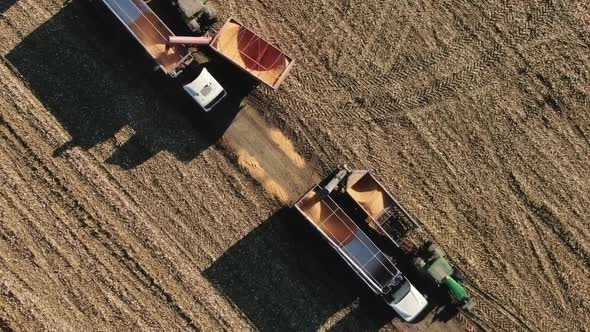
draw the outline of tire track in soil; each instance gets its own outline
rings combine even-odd
[[[563,287],[560,287],[560,289],[563,289]]]
[[[547,205],[543,203],[536,202],[527,194],[523,188],[522,182],[513,173],[512,178],[512,182],[513,190],[532,214],[532,216],[536,218],[552,231],[566,246],[570,252],[579,258],[586,266],[590,266],[590,254],[583,244],[577,241],[575,237],[559,220]]]
[[[542,267],[545,275],[549,280],[549,281],[554,287],[550,290],[557,296],[555,296],[561,303],[562,307],[567,309],[569,311],[573,310],[573,302],[564,294],[563,290],[568,288],[559,275],[558,266],[559,268],[559,262],[555,260],[550,250],[545,243],[544,238],[540,230],[533,220],[530,218],[521,224],[524,228],[523,236],[534,236],[534,240],[529,240],[529,246],[532,248],[537,260]],[[512,185],[514,193],[523,201],[524,205],[530,209],[528,203],[529,199],[523,190],[519,180],[512,173]]]
[[[204,237],[206,238],[206,234]],[[199,252],[198,250],[197,252]],[[41,122],[42,122],[42,121],[41,120]]]
[[[477,302],[476,306],[473,312],[469,312],[461,311],[461,314],[469,319],[463,322],[467,331],[474,329],[473,324],[485,331],[496,331],[500,330],[508,332],[515,331],[535,331],[529,327],[529,324],[515,314],[505,303],[479,287],[471,280],[467,280],[466,284],[469,292],[476,298]],[[440,237],[427,229],[426,227],[421,228],[427,235],[426,239],[435,239],[437,242]],[[461,245],[454,243],[450,243],[453,247],[457,246],[461,247]]]
[[[127,250],[114,242],[111,242],[114,237],[111,233],[95,222],[94,227],[96,232],[101,235],[105,239],[109,239],[104,245],[110,247],[110,251],[116,254],[120,262],[129,267],[129,272],[135,274],[140,281],[144,282],[147,289],[154,289],[157,295],[163,296],[163,297],[172,308],[177,311],[181,317],[187,321],[188,326],[194,329],[197,329],[196,325],[192,322],[186,313],[181,313],[182,311],[178,306],[171,298],[170,294],[163,289],[147,271],[132,258]],[[39,169],[43,169],[52,181],[46,184],[47,187],[57,187],[63,191],[67,190],[51,173],[38,159],[33,162],[38,165]],[[79,211],[84,214],[87,220],[94,219],[86,212]],[[31,156],[35,154],[28,150],[27,156]],[[24,143],[14,136],[20,144]],[[73,204],[77,206],[81,206],[78,202]],[[85,228],[89,228],[89,225],[84,225]],[[66,198],[65,194],[62,198]]]
[[[42,121],[41,120],[41,122],[42,122]]]
[[[507,54],[498,48],[499,42],[492,49],[483,52],[481,59],[477,62],[467,65],[465,69],[439,79],[435,79],[429,87],[421,90],[413,96],[403,96],[387,99],[381,106],[377,105],[377,110],[370,110],[371,114],[376,121],[392,118],[391,112],[416,109],[435,104],[445,98],[459,95],[462,88],[468,91],[481,87],[486,80],[485,76],[481,77],[484,72],[489,72],[499,63],[501,58],[505,58]],[[448,59],[449,55],[459,54],[459,51],[463,51],[468,44],[473,42],[472,38],[465,37],[457,42],[453,42],[450,46],[445,45],[442,51],[429,54],[423,58],[398,66],[406,70],[392,72],[385,76],[372,77],[367,81],[364,76],[358,84],[358,78],[348,78],[348,82],[338,81],[342,85],[355,94],[369,94],[365,89],[359,91],[359,87],[383,86],[392,80],[396,82],[398,78],[410,78],[425,71],[431,66],[435,72],[441,70],[439,63]],[[489,22],[497,22],[506,18],[514,7],[506,6],[503,10],[495,11],[491,17],[482,19],[476,23],[469,34],[478,38],[480,44],[484,41],[477,34],[485,30]],[[448,7],[449,11],[454,13],[456,17],[462,25],[468,26],[454,9]],[[348,113],[344,115],[350,114],[349,120],[353,121],[358,118],[359,114],[353,113]],[[535,17],[545,17],[545,6]],[[476,80],[481,83],[474,84]]]
[[[209,237],[204,237],[207,239],[209,239]],[[124,187],[122,186],[120,187],[123,188],[124,191]],[[128,195],[128,197],[133,197],[129,195]],[[113,180],[115,180],[114,177]],[[171,201],[174,202],[174,200]]]
[[[21,311],[24,307],[20,301],[12,291],[6,286],[4,282],[0,282],[0,299],[3,299],[5,301],[0,301],[0,319],[4,321],[4,326],[0,325],[0,328],[7,327],[11,330],[11,324],[8,322],[22,321],[26,322],[32,325],[31,329],[40,330],[46,328],[36,322],[31,322],[30,320],[22,319],[15,319],[15,317],[10,315],[6,312],[7,308],[4,306],[12,305],[12,307],[18,307]],[[21,316],[26,317],[30,317],[34,315],[31,311],[27,313],[21,313]],[[24,324],[18,327],[24,328]],[[0,261],[4,261],[1,257]]]
[[[556,236],[565,247],[563,247],[573,255],[580,257],[582,263],[588,265],[584,255],[583,246],[579,247],[575,244],[571,244],[572,234],[562,222],[551,211],[545,203],[540,203],[534,202],[531,196],[525,192],[523,178],[517,177],[513,170],[510,174],[509,180],[510,186],[517,199],[521,201],[529,216],[526,221],[525,219],[520,223],[529,227],[528,237],[536,235],[537,242],[528,239],[533,247],[533,253],[540,260],[540,264],[546,267],[545,271],[549,271],[545,277],[550,279],[556,287],[550,291],[556,294],[556,300],[562,299],[562,307],[566,308],[565,312],[572,312],[576,306],[572,302],[574,299],[570,297],[568,292],[569,286],[565,283],[560,274],[558,269],[563,267],[555,257],[553,250],[547,247],[547,241],[546,236],[542,236],[542,232],[548,232]],[[552,166],[561,173],[564,174],[563,169],[551,161]],[[542,182],[544,178],[541,174],[534,172],[535,177]],[[544,251],[545,255],[540,254],[538,247],[542,247]],[[539,149],[537,154],[545,156],[545,152]],[[546,221],[547,215],[551,215],[551,222]],[[532,136],[531,141],[536,140]],[[544,328],[549,328],[545,324]]]
[[[41,250],[36,250],[44,253],[44,258],[38,258],[31,252],[32,259],[41,260],[41,264],[35,264],[35,267],[42,270],[45,278],[47,278],[55,284],[60,283],[59,276],[53,277],[49,271],[48,264],[56,264],[55,259],[51,259],[47,253],[50,252],[56,252],[58,259],[64,262],[66,266],[71,266],[60,245],[51,240],[46,235],[42,235],[32,240],[37,243],[37,246],[41,246]],[[39,213],[33,211],[31,206],[25,207],[19,204],[19,199],[9,193],[6,197],[14,209],[15,212],[22,216],[21,219],[25,219],[26,221],[25,225],[28,225],[31,229],[36,230],[35,234],[44,234],[33,222],[34,218],[33,215],[38,215]],[[77,298],[75,294],[71,292],[69,288],[65,288],[65,293],[68,300]],[[22,280],[30,291],[39,286],[36,282],[32,284],[24,280]],[[20,198],[27,196],[27,193],[20,190],[16,191],[20,194]],[[28,186],[24,183],[19,183],[19,189],[25,188]],[[70,304],[75,308],[79,308],[79,305],[74,305],[71,301]],[[9,269],[7,270],[16,275],[16,272]],[[10,161],[4,164],[7,165],[13,165]],[[14,179],[15,175],[8,178]],[[59,323],[54,321],[54,325]],[[20,176],[16,176],[18,179]]]
[[[504,321],[500,319],[500,315],[494,312],[496,310],[488,304],[481,309],[481,310],[486,312],[484,316],[491,317],[495,317],[490,321],[499,322]],[[450,246],[454,248],[460,248],[464,250],[467,249],[460,243],[451,243]],[[467,209],[469,209],[469,201],[462,201],[453,205],[460,206],[467,206]],[[507,324],[506,326],[502,325],[502,328],[506,330],[511,330]],[[481,237],[479,241],[481,243],[486,243],[485,238]],[[509,310],[500,311],[505,314],[509,314]],[[427,127],[422,125],[417,125],[417,127],[422,128]],[[453,238],[453,234],[448,234],[448,238]],[[521,321],[524,327],[529,324]],[[447,159],[450,157],[445,157],[441,159],[443,160]],[[454,134],[448,137],[457,136]],[[444,218],[442,219],[451,220],[448,218]],[[480,310],[480,315],[483,313]],[[520,318],[515,317],[520,321]],[[489,251],[488,254],[492,254]],[[502,259],[500,256],[498,259]],[[456,195],[450,195],[453,196],[458,196]],[[514,326],[511,328],[515,328]],[[438,236],[434,237],[437,238]]]
[[[68,248],[64,248],[64,244],[59,244],[45,236],[41,236],[39,240],[44,243],[39,251],[44,252],[43,264],[34,264],[37,268],[42,270],[44,274],[42,279],[51,280],[53,285],[61,284],[68,285],[68,282],[61,275],[53,276],[49,267],[50,264],[54,269],[58,265],[63,266],[67,269],[72,268],[73,260],[69,259],[64,253]],[[83,299],[79,293],[69,287],[63,287],[62,293],[70,307],[76,309],[75,317],[82,315],[88,318],[87,314],[96,315],[100,309],[102,312],[105,308],[98,309],[94,304]],[[38,234],[45,233],[33,223],[34,218],[33,215],[38,215],[39,211],[33,211],[18,205],[18,198],[14,197],[8,197],[14,210],[19,213],[26,221],[25,225],[34,230]],[[38,280],[32,284],[23,280],[30,292],[41,285],[40,280]],[[9,268],[6,270],[17,276],[17,272]],[[50,252],[55,252],[57,257],[50,256]],[[88,299],[88,292],[82,295]],[[66,246],[71,244],[69,240]],[[53,324],[59,324],[56,320]],[[55,262],[57,261],[63,261],[63,263]]]
[[[590,262],[590,251],[584,250],[584,246],[580,243],[576,241],[572,231],[568,229],[569,225],[563,225],[550,209],[543,203],[538,203],[533,201],[530,196],[526,194],[520,181],[516,177],[514,171],[509,174],[511,182],[510,183],[517,196],[525,205],[531,213],[546,224],[563,242],[572,254],[579,256],[580,259],[587,264]],[[553,160],[549,152],[542,149],[539,145],[535,145],[531,148],[535,149],[536,155],[543,156],[546,161],[550,163],[553,168],[562,174],[573,173],[565,170],[559,165],[557,161]],[[526,130],[522,133],[533,143],[539,139]],[[535,176],[542,181],[544,177],[536,171],[534,171]],[[565,191],[564,184],[559,183],[560,189]],[[517,125],[517,119],[512,119],[515,126]],[[587,205],[588,201],[581,203]],[[579,216],[581,212],[575,211]]]
[[[345,158],[349,160],[358,160],[364,158],[362,154],[358,153],[347,147],[350,146],[351,139],[344,137],[344,134],[334,135],[331,134],[337,126],[332,124],[330,119],[342,117],[345,118],[350,114],[354,114],[350,118],[356,117],[356,119],[346,121],[353,124],[361,119],[370,123],[371,119],[367,114],[372,111],[363,111],[364,108],[371,108],[375,106],[379,108],[378,113],[383,113],[389,109],[387,103],[396,103],[392,96],[398,95],[411,96],[416,100],[420,97],[409,93],[416,90],[424,96],[432,96],[431,99],[426,98],[425,103],[423,107],[436,104],[440,105],[446,100],[453,97],[453,88],[456,95],[470,91],[469,87],[473,85],[475,89],[482,89],[481,82],[477,76],[483,75],[483,81],[493,76],[490,75],[497,75],[502,79],[512,79],[512,67],[508,68],[501,68],[496,64],[492,64],[481,73],[472,77],[467,76],[454,78],[452,76],[456,68],[453,68],[450,73],[444,70],[449,67],[449,63],[439,48],[431,53],[442,59],[432,65],[429,70],[433,71],[435,78],[443,81],[437,83],[433,81],[440,86],[436,86],[433,82],[430,86],[420,86],[424,77],[410,77],[402,82],[406,89],[400,88],[399,85],[392,84],[386,79],[381,78],[382,76],[369,72],[361,78],[361,80],[372,76],[377,77],[372,81],[367,79],[368,84],[375,84],[376,87],[382,86],[395,85],[388,88],[388,92],[376,97],[371,96],[376,99],[383,97],[385,101],[381,103],[357,103],[360,105],[355,105],[353,99],[350,108],[351,112],[345,113],[332,107],[325,107],[330,104],[328,99],[338,99],[337,97],[347,93],[347,89],[361,93],[370,93],[372,89],[358,88],[353,75],[344,83],[337,81],[343,78],[337,76],[341,73],[332,73],[336,68],[328,66],[335,58],[326,58],[319,52],[313,52],[314,45],[322,45],[316,41],[309,43],[314,38],[308,38],[307,27],[301,27],[301,15],[283,15],[290,12],[286,9],[288,5],[283,5],[279,3],[270,5],[262,3],[263,9],[252,12],[258,16],[252,20],[257,21],[259,25],[263,25],[265,30],[274,30],[275,26],[264,22],[272,21],[270,18],[283,16],[287,16],[289,23],[286,25],[290,31],[286,32],[276,29],[274,35],[282,36],[282,38],[273,38],[280,40],[290,40],[294,36],[298,36],[302,41],[295,40],[292,47],[298,54],[302,54],[305,45],[309,45],[311,50],[306,52],[309,56],[305,59],[308,63],[301,63],[302,69],[296,69],[288,82],[284,86],[285,88],[278,92],[274,105],[279,105],[274,109],[286,109],[288,114],[269,114],[267,120],[272,123],[279,121],[284,124],[279,128],[294,126],[297,136],[302,136],[296,139],[297,146],[304,147],[304,151],[310,151],[306,155],[321,155],[321,159],[325,164],[329,164],[336,159],[335,153],[348,154]],[[441,6],[453,7],[457,7],[454,13],[459,17],[475,8],[481,8],[481,13],[486,20],[494,16],[501,18],[493,24],[500,22],[501,24],[508,23],[513,19],[510,13],[516,11],[518,5],[507,3],[496,3],[476,4],[457,6],[458,2],[446,2]],[[512,56],[511,50],[504,46],[505,42],[497,37],[488,35],[492,25],[483,32],[477,28],[473,28],[473,20],[469,18],[460,23],[469,29],[468,34],[463,37],[465,44],[468,48],[473,48],[472,43],[477,43],[470,40],[470,36],[474,36],[474,40],[478,36],[484,35],[483,39],[478,38],[485,41],[489,36],[495,41],[491,44],[498,43],[502,45],[501,51],[506,53],[499,53],[499,59],[504,59]],[[140,179],[143,181],[141,186],[149,186],[149,178],[145,179],[135,174],[129,175],[124,175],[110,167],[106,167],[100,172],[109,172],[119,183],[118,187],[114,187],[113,190],[127,189],[131,197],[140,191],[139,185],[130,185],[130,183],[136,179]],[[186,198],[184,187],[177,187],[168,183],[164,182],[157,185],[165,191],[162,195],[158,195],[157,198],[166,201],[172,198],[176,195],[180,195]],[[329,20],[337,18],[341,25],[346,26],[347,23],[341,23],[349,18],[341,12],[335,14],[332,9],[322,3],[322,18]],[[494,326],[499,329],[499,325],[494,325],[496,320],[504,325],[508,322],[502,322],[503,317],[510,322],[510,318],[506,318],[499,313],[492,319],[488,319],[491,314],[487,313],[482,316],[485,318],[490,330],[494,330]],[[182,207],[187,203],[174,202],[168,217],[181,216],[184,218],[188,217],[190,213],[182,214]],[[313,96],[318,94],[318,91],[326,93],[321,96],[325,99],[311,101],[307,100],[299,100],[292,96],[297,96],[303,93]],[[442,182],[440,184],[446,186],[451,186],[452,190],[448,195],[461,196],[461,186],[453,187],[452,183],[456,182],[456,179],[449,179],[448,183]],[[414,61],[406,59],[419,59],[424,56],[412,49],[399,61]],[[76,162],[77,167],[83,167],[85,162],[101,165],[101,160],[91,153],[90,158],[81,162]],[[402,64],[401,72],[407,70],[408,72],[415,71],[415,76],[422,75],[429,75],[420,72],[421,68],[408,66],[404,68]],[[170,168],[173,162],[168,159],[159,158],[157,167]],[[580,118],[570,120],[575,131],[575,125],[579,126],[578,135],[583,138],[584,136],[583,132],[584,127],[579,125]],[[574,165],[564,165],[554,162],[553,167],[560,172],[567,172],[569,167],[574,167]],[[303,121],[301,116],[305,117],[310,114],[309,109],[315,113],[310,113],[318,119],[311,125],[306,123],[310,121]],[[158,212],[156,208],[151,208],[151,222],[156,222],[156,219],[165,213]],[[465,251],[465,244],[456,244],[454,243],[450,245],[452,250]],[[315,63],[318,67],[320,72],[317,73],[311,70],[306,70],[304,66]],[[42,119],[32,121],[37,121],[37,126],[35,130],[42,132],[43,124],[44,119],[47,123],[48,118]],[[144,195],[133,204],[137,206],[149,199],[150,195]],[[456,50],[452,51],[452,58],[460,58],[462,51],[459,46]],[[45,131],[45,135],[53,145],[62,139],[51,137]],[[207,218],[212,217],[219,220],[218,215],[214,213],[209,209],[202,209],[209,214]],[[433,205],[437,203],[436,190],[432,189],[431,200]],[[570,209],[579,215],[584,216],[583,210],[580,213],[580,208],[570,207],[565,208]],[[466,80],[466,86],[458,85],[454,85],[453,80]],[[448,131],[443,134],[446,137],[451,137],[462,134]],[[479,50],[494,49],[487,41],[484,47],[480,47]],[[454,199],[453,205],[462,205],[465,201],[461,199]],[[229,6],[235,8],[245,7],[248,12],[248,6],[242,5],[239,7],[230,2]],[[436,186],[438,182],[424,182],[426,186]],[[61,132],[61,128],[51,128],[48,132]],[[478,61],[472,62],[468,61],[478,68],[482,64]],[[75,158],[80,158],[79,152],[75,151],[71,156]],[[480,225],[475,224],[471,226],[477,231],[481,230]],[[262,19],[260,16],[265,14],[269,12],[269,19]],[[443,154],[441,158],[445,159],[452,158],[452,154],[447,155]],[[393,116],[387,121],[399,121],[398,117]],[[165,232],[167,237],[172,237],[174,233],[171,229],[169,233]],[[523,125],[516,120],[513,126],[519,127]],[[387,125],[383,123],[384,133],[389,134],[387,130]],[[317,39],[321,42],[331,38],[328,34],[324,39]],[[322,137],[320,147],[316,142],[318,137]],[[181,246],[183,241],[175,242],[175,246]],[[527,35],[523,34],[520,41],[525,41]],[[18,121],[29,120],[24,115]],[[534,5],[530,7],[542,11],[542,7],[535,7]],[[312,88],[310,86],[320,86],[322,90]],[[315,22],[309,20],[309,26],[313,26]],[[112,205],[109,209],[116,209],[118,205]],[[532,24],[538,24],[543,20],[539,19]],[[412,151],[407,154],[411,160],[412,157]],[[150,245],[155,246],[149,250],[157,249],[157,245],[152,244]],[[518,324],[516,324],[513,330],[519,330]],[[82,172],[78,172],[78,176],[82,177],[84,176]],[[491,301],[489,307],[493,309],[494,305]],[[454,39],[449,45],[453,45],[457,39]],[[375,148],[375,154],[382,150]],[[331,46],[336,47],[338,43],[332,43]],[[63,161],[57,161],[58,165],[62,165]],[[204,247],[212,245],[211,243],[206,243]],[[272,11],[272,8],[276,8],[280,11]],[[577,26],[571,28],[580,31]],[[510,160],[504,160],[510,166]],[[423,175],[429,175],[427,169]],[[545,227],[540,225],[535,225],[532,227]],[[215,185],[214,180],[209,184]],[[324,18],[324,11],[328,14]],[[354,30],[347,30],[354,34]],[[369,8],[372,4],[366,3]],[[48,5],[47,8],[56,8]],[[409,149],[416,148],[410,145]],[[581,198],[579,201],[588,201]],[[187,252],[182,255],[191,255]],[[424,36],[418,36],[424,40]],[[450,168],[456,168],[452,164]],[[559,189],[568,193],[565,189]],[[557,196],[552,199],[560,199]],[[183,261],[188,257],[182,257]],[[175,266],[172,262],[169,266]],[[199,259],[208,260],[204,257]],[[296,136],[289,133],[291,137]],[[538,15],[533,12],[533,16]],[[285,23],[281,21],[281,26]],[[524,52],[523,56],[528,56]],[[543,178],[539,174],[538,178]],[[192,201],[194,196],[190,196]],[[218,252],[216,248],[213,252]],[[421,27],[418,23],[417,28]],[[463,75],[460,71],[459,76]],[[231,174],[231,172],[227,172],[226,174]],[[552,195],[558,195],[553,192]],[[219,246],[218,243],[213,246]],[[486,247],[485,250],[491,250]],[[543,18],[543,14],[539,17]],[[291,38],[283,38],[287,36]],[[497,69],[501,69],[499,73]],[[205,243],[200,241],[199,239],[199,243]],[[579,134],[581,130],[582,135]],[[93,185],[89,183],[86,185]]]
[[[473,321],[476,325],[484,330],[491,330],[495,331],[499,329],[503,331],[535,331],[529,327],[529,324],[519,317],[500,300],[488,292],[484,291],[471,280],[467,280],[466,284],[469,292],[473,294],[477,301],[477,304],[473,313],[461,311],[461,313]],[[437,235],[422,224],[421,231],[428,235],[422,236],[424,240],[433,239],[440,244],[446,242],[440,240],[441,236]],[[459,247],[459,252],[465,252],[469,250],[461,241],[457,240],[456,242],[451,242],[449,246],[454,248]],[[473,328],[468,322],[464,322],[467,331]],[[485,242],[485,238],[480,236],[480,241]],[[494,255],[492,251],[488,251],[488,255]],[[461,202],[459,205],[463,204],[468,202]],[[483,250],[488,250],[485,246]]]
[[[447,60],[449,55],[458,54],[460,50],[463,50],[468,43],[473,42],[468,38],[463,38],[461,41],[451,44],[451,46],[445,46],[442,52],[434,52],[427,55],[419,60],[411,60],[412,62],[397,66],[403,69],[399,71],[393,71],[388,75],[384,76],[380,75],[375,77],[366,75],[359,77],[339,77],[337,81],[332,81],[329,86],[336,86],[343,87],[342,91],[349,91],[353,94],[367,95],[371,94],[371,87],[391,85],[391,80],[401,78],[409,78],[425,71],[432,66],[436,66],[441,61]],[[445,90],[447,84],[454,82],[454,80],[465,83],[469,83],[469,80],[465,78],[466,74],[472,72],[474,68],[483,68],[488,63],[485,57],[479,65],[472,65],[453,78],[440,81],[435,81],[430,87],[423,90],[416,94],[415,100],[422,100],[422,104],[426,104],[429,98],[436,96],[440,97],[445,95],[443,91]],[[415,101],[404,105],[394,106],[395,109],[403,109],[409,107],[418,107],[422,105]],[[353,113],[340,113],[340,120],[344,115],[346,119],[353,120],[359,117],[359,114]],[[307,84],[304,86],[319,86],[326,87],[326,81],[311,81],[315,84]],[[378,116],[387,115],[387,110],[376,113]],[[324,115],[312,113],[314,117]],[[395,100],[405,100],[406,98],[400,97]],[[328,116],[332,116],[336,114],[328,114]],[[315,108],[311,108],[312,112]]]
[[[164,297],[166,298],[167,297],[164,293]],[[129,256],[128,254],[127,256]],[[172,305],[174,305],[173,303]],[[99,185],[99,187],[100,187],[100,186]],[[148,279],[149,281],[149,278]]]
[[[132,199],[133,197],[127,193],[127,197]],[[124,187],[122,186],[119,187],[124,191],[125,191]],[[112,177],[111,176],[111,180],[115,180],[116,182],[116,179]]]
[[[507,44],[510,50],[510,55],[519,59],[522,64],[518,70],[521,71],[536,72],[535,67],[531,62],[530,57],[524,52],[532,47],[539,47],[539,38],[543,44],[557,37],[551,34],[547,40],[543,35],[532,39],[528,39],[529,35],[519,30],[515,33],[505,32],[499,28],[496,21],[496,25],[490,30],[499,38],[501,43]],[[558,6],[564,4],[541,2],[540,6],[536,6],[529,4],[529,7],[522,11],[527,14],[527,24],[530,26],[536,26],[542,23],[550,24],[560,17],[566,19],[570,16],[566,14],[567,10]],[[561,112],[558,101],[563,99],[554,90],[550,82],[540,74],[536,74],[541,82],[549,91],[549,96],[542,94],[550,107],[559,112]],[[568,114],[568,117],[572,123],[573,130],[582,138],[588,142],[588,138],[584,134],[579,132],[579,128]],[[528,85],[522,85],[523,92],[529,94]],[[575,30],[576,24],[566,25],[562,25],[570,29]],[[475,4],[476,8],[482,11],[479,6]]]

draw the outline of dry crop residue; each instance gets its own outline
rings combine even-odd
[[[303,5],[287,1],[267,3],[231,1],[220,6],[221,13],[236,15],[232,10],[242,8],[237,18],[275,41],[299,62],[291,76],[277,93],[263,93],[279,111],[271,115],[295,133],[295,144],[306,153],[326,162],[328,169],[341,162],[374,169],[400,201],[423,222],[423,226],[466,270],[477,297],[481,299],[475,315],[482,325],[492,330],[588,330],[590,313],[588,299],[581,295],[590,291],[584,280],[590,277],[589,244],[590,197],[587,190],[590,183],[590,117],[587,111],[590,102],[589,7],[573,1],[480,2],[458,1],[383,2],[371,1],[317,1]]]
[[[236,119],[229,126],[223,135],[222,142],[237,158],[238,164],[248,172],[264,186],[266,190],[285,204],[293,203],[307,190],[320,179],[310,163],[309,166],[301,155],[296,151],[294,146],[290,139],[278,129],[270,127],[266,122],[251,105],[245,104]]]
[[[265,108],[242,114],[219,141],[205,135],[207,127],[191,117],[195,110],[175,96],[168,83],[149,73],[150,64],[126,31],[84,1],[9,0],[0,2],[0,329],[45,330],[91,330],[99,326],[112,330],[313,330],[317,329],[354,330],[394,329],[390,313],[363,291],[355,277],[308,232],[299,228],[301,221],[264,190],[257,177],[239,164],[240,147],[292,198],[308,190],[308,185],[340,163],[374,169],[406,208],[419,218],[425,231],[463,266],[479,303],[473,317],[482,327],[495,331],[587,331],[590,324],[589,284],[590,154],[589,7],[582,1],[310,1],[215,1],[222,18],[233,16],[288,51],[298,62],[277,93],[259,89],[247,98]],[[254,141],[239,141],[243,132],[258,122],[265,128]],[[259,157],[257,140],[281,154]],[[293,149],[274,133],[273,127],[293,143]],[[299,167],[298,154],[306,160],[306,167]],[[257,165],[247,157],[245,165]]]

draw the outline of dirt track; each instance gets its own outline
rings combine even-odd
[[[421,220],[425,232],[433,236],[464,268],[480,301],[474,317],[486,330],[588,331],[590,312],[590,230],[590,116],[587,111],[590,99],[590,8],[580,2],[449,2],[316,1],[304,7],[294,1],[227,1],[217,5],[223,17],[233,16],[280,44],[298,63],[278,93],[258,88],[247,99],[261,114],[229,118],[215,129],[159,75],[148,71],[151,65],[131,38],[90,7],[79,1],[0,0],[0,301],[0,327],[27,330],[154,329],[231,329],[292,330],[392,328],[389,315],[370,295],[356,290],[362,286],[292,212],[280,207],[307,188],[294,179],[312,180],[342,163],[375,170],[406,207]],[[285,153],[276,166],[252,162],[254,143],[240,141],[239,119],[269,124],[264,143]],[[240,101],[229,101],[226,113],[236,115]]]

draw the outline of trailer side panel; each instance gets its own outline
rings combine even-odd
[[[322,198],[314,190],[310,190],[295,206],[347,261],[375,292],[379,293],[400,273],[393,263],[329,196]]]
[[[174,71],[178,65],[189,52],[183,46],[175,45],[167,48],[168,36],[175,36],[170,30],[143,0],[102,0],[105,4],[143,47],[162,69],[167,74]]]
[[[418,224],[410,215],[371,173],[366,171],[355,171],[348,177],[346,191],[351,198],[356,202],[367,215],[370,226],[390,238],[396,245],[400,246],[400,243],[410,231],[418,227]]]
[[[230,18],[225,23],[215,37],[210,45],[212,49],[250,74],[255,78],[261,82],[276,90],[285,78],[290,70],[294,62],[293,59],[280,50],[234,19]]]

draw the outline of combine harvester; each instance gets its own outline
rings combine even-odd
[[[418,317],[428,304],[425,298],[397,268],[393,262],[345,212],[339,206],[330,195],[337,185],[346,174],[341,171],[337,176],[324,187],[316,185],[296,203],[295,207],[339,254],[343,259],[369,287],[374,293],[380,295],[386,303],[392,307],[405,321],[412,321]]]
[[[163,72],[181,83],[184,89],[205,111],[209,111],[224,99],[227,93],[224,89],[202,64],[198,63],[195,45],[208,46],[217,54],[233,63],[258,81],[276,90],[285,79],[294,63],[292,58],[230,17],[214,36],[209,32],[204,36],[176,36],[148,4],[142,0],[101,0],[140,44]],[[191,29],[201,31],[208,24],[212,24],[216,17],[209,8],[197,0],[181,0],[175,3],[179,11],[179,16]]]

